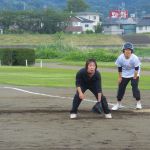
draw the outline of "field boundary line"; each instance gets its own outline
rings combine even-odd
[[[9,89],[18,91],[30,94],[43,96],[55,98],[64,99],[68,99],[72,100],[74,98],[72,97],[66,97],[55,95],[48,94],[36,92],[26,90],[18,88],[12,87],[2,87],[5,89]],[[89,102],[96,103],[97,101],[96,100],[88,99],[84,99],[83,102],[86,101],[84,102]],[[108,103],[109,105],[113,106],[116,104],[110,103]],[[125,107],[124,105],[123,107]]]

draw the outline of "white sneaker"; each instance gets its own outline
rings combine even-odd
[[[70,119],[74,119],[77,118],[77,114],[70,114]]]
[[[117,110],[123,107],[120,103],[118,103],[111,108],[113,110]]]
[[[111,119],[112,117],[111,113],[107,114],[105,114],[105,118],[107,119]]]
[[[140,101],[137,101],[136,108],[137,109],[142,109],[142,106]]]

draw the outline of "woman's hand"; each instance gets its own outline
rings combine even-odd
[[[85,95],[81,92],[79,93],[79,97],[81,100],[85,99]]]
[[[118,84],[120,84],[122,80],[122,77],[118,77]]]

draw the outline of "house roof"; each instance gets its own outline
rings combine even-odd
[[[82,32],[82,27],[80,26],[69,26],[67,27],[66,27],[65,31],[68,32]]]
[[[93,23],[94,21],[81,17],[76,17],[80,19],[82,23]]]
[[[70,22],[75,22],[88,23],[93,23],[94,21],[81,17],[79,17],[75,16],[75,17],[70,18]]]
[[[138,21],[137,27],[138,26],[150,26],[150,16],[145,16],[147,17],[144,17]]]
[[[69,21],[72,22],[81,22],[81,19],[77,17],[71,17]]]
[[[95,12],[79,12],[75,14],[78,16],[85,15],[99,15],[99,13]]]
[[[124,19],[111,18],[107,18],[104,22],[103,25],[121,25],[119,24],[126,25],[134,25],[138,23],[133,19],[132,18]]]

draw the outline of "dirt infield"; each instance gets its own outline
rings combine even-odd
[[[69,120],[69,113],[72,101],[73,100],[61,97],[73,97],[75,90],[74,88],[68,88],[64,89],[60,88],[24,87],[19,87],[17,88],[38,93],[39,94],[29,93],[24,93],[24,92],[8,88],[4,88],[4,86],[0,86],[0,149],[5,150],[64,150],[85,150],[115,149],[113,150],[122,149],[126,150],[133,149],[140,150],[145,149],[143,150],[149,149],[150,145],[150,134],[149,130],[150,120],[150,112],[146,111],[135,111],[134,108],[128,108],[130,107],[134,107],[135,103],[133,99],[130,91],[127,92],[124,99],[124,104],[127,108],[116,112],[112,111],[113,119],[108,120],[102,115],[95,114],[91,112],[91,108],[94,103],[90,102],[83,101],[80,107],[78,119],[74,120]],[[150,106],[150,96],[149,91],[142,91],[143,102],[144,110],[149,110]],[[116,91],[109,90],[105,91],[104,89],[104,94],[107,96],[109,103],[115,103],[115,95]],[[95,100],[94,96],[88,91],[87,91],[85,96],[89,99]],[[48,95],[39,95],[43,93]],[[56,95],[60,97],[52,97]]]

